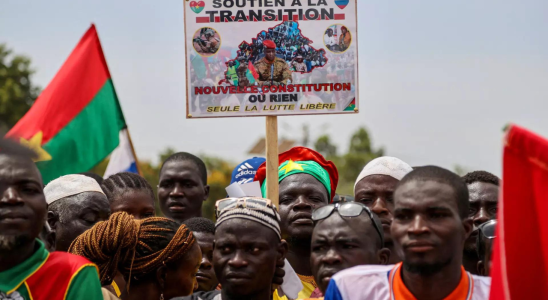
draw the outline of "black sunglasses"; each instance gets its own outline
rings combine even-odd
[[[315,222],[325,219],[331,215],[334,211],[338,212],[340,216],[345,217],[356,217],[360,215],[362,211],[366,211],[372,222],[374,227],[378,234],[381,240],[381,244],[384,245],[384,238],[382,232],[377,223],[373,217],[373,214],[370,209],[366,206],[360,203],[354,202],[341,202],[339,203],[329,204],[325,206],[319,208],[315,210],[312,214],[312,220]]]
[[[478,230],[482,235],[488,239],[493,239],[496,237],[495,232],[497,221],[495,220],[490,220],[478,226]]]

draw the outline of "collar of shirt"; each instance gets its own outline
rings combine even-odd
[[[38,249],[26,260],[18,265],[12,268],[2,272],[0,272],[0,291],[5,292],[8,294],[13,291],[18,289],[20,285],[36,272],[45,262],[49,256],[49,252],[46,250],[43,242],[37,239],[36,240],[36,244],[38,245]]]
[[[405,285],[402,279],[401,273],[401,269],[402,263],[398,263],[389,273],[390,295],[390,300],[416,300],[416,298],[409,290]],[[461,277],[460,281],[458,285],[444,300],[464,300],[462,299],[470,300],[472,296],[473,288],[473,281],[469,273],[461,266]]]

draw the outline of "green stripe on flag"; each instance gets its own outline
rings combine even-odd
[[[45,183],[64,175],[88,171],[111,153],[119,145],[119,131],[126,126],[122,112],[111,80],[109,78],[104,85],[89,104],[66,126],[43,147],[52,157],[51,161],[37,163]]]

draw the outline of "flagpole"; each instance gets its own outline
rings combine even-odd
[[[137,169],[139,175],[142,176],[143,176],[143,174],[141,170],[139,165],[139,161],[136,154],[134,147],[128,127],[126,127],[127,134],[129,143],[131,148],[132,153],[134,157],[136,165],[136,169]]]

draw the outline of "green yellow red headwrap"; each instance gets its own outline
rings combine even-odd
[[[335,165],[331,161],[327,161],[321,154],[311,149],[304,147],[295,147],[285,152],[284,152],[279,155],[279,169],[278,167],[279,182],[291,175],[296,174],[303,173],[311,175],[324,185],[330,197],[330,202],[333,199],[338,182],[338,172]],[[266,163],[263,163],[256,172],[255,180],[260,182],[263,195],[264,197],[266,193]]]

